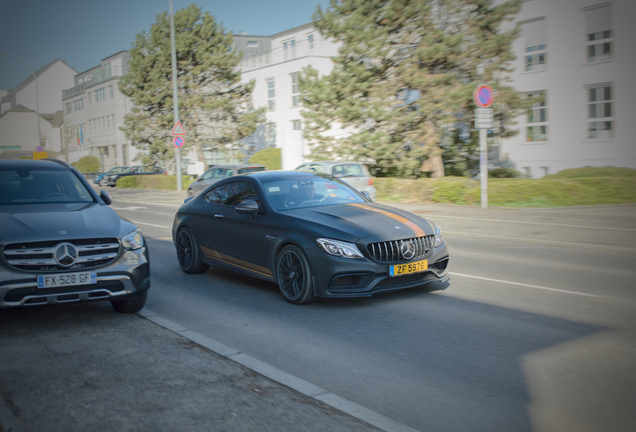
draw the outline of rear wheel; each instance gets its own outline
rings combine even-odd
[[[204,272],[208,269],[208,265],[201,262],[199,252],[199,248],[193,235],[189,229],[184,227],[178,232],[176,245],[178,261],[180,266],[185,273],[192,274]]]
[[[294,245],[287,245],[280,253],[277,260],[277,276],[279,288],[286,301],[295,304],[302,304],[311,302],[315,299],[313,281],[308,261],[302,251]]]
[[[136,296],[131,298],[116,300],[111,300],[111,304],[116,311],[120,313],[133,313],[137,312],[143,308],[146,302],[147,296],[147,290],[143,290],[145,291],[138,292]]]

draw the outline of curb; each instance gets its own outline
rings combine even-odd
[[[229,347],[205,336],[185,328],[146,309],[142,309],[138,314],[144,318],[224,357],[242,365],[276,382],[299,392],[308,397],[315,399],[349,415],[387,432],[418,432],[417,430],[330,392],[306,381]]]

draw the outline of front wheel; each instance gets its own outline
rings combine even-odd
[[[99,181],[99,186],[104,187],[108,186],[107,185],[107,180],[103,178]]]
[[[287,245],[280,253],[277,260],[277,278],[280,291],[286,301],[295,304],[303,304],[311,302],[315,299],[313,280],[308,261],[302,251],[294,245]]]
[[[147,290],[143,290],[145,291],[138,292],[136,296],[131,298],[116,300],[111,300],[111,304],[116,311],[120,313],[133,313],[137,312],[143,308],[146,302],[147,296]]]
[[[201,262],[197,243],[193,235],[189,229],[184,227],[178,232],[176,245],[178,261],[180,266],[185,273],[192,274],[204,272],[208,269],[207,265]]]

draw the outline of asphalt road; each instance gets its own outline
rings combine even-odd
[[[326,300],[300,307],[284,303],[275,285],[214,268],[201,275],[185,275],[180,271],[169,233],[179,194],[112,190],[113,209],[141,226],[151,246],[153,267],[153,288],[146,307],[155,313],[415,429],[425,431],[556,431],[623,431],[636,429],[636,323],[634,285],[636,278],[636,206],[599,207],[583,209],[520,210],[408,204],[400,206],[428,217],[444,228],[451,255],[451,281],[444,291],[412,290],[365,299]]]

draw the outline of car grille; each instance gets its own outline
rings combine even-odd
[[[429,235],[420,237],[386,242],[372,243],[367,246],[367,250],[372,259],[379,262],[399,262],[406,261],[407,259],[403,256],[401,248],[404,243],[410,241],[415,245],[415,253],[413,257],[408,260],[416,260],[425,258],[432,253],[435,239],[433,235]]]
[[[4,250],[4,256],[8,264],[15,269],[44,272],[78,270],[91,268],[109,264],[118,257],[120,244],[117,238],[104,238],[100,239],[82,239],[62,241],[49,241],[7,245]],[[77,249],[77,258],[73,266],[63,266],[58,263],[55,258],[56,247],[62,243],[70,243]]]

